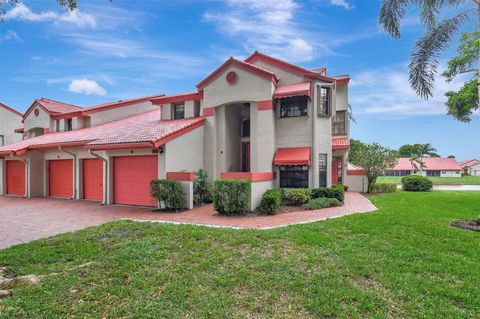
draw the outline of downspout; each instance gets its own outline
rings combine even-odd
[[[22,197],[27,198],[28,196],[28,190],[30,182],[30,177],[29,179],[30,171],[29,164],[27,160],[25,159],[17,159],[20,161],[24,163],[26,168],[26,181],[25,185],[26,189],[25,190],[25,195]],[[10,156],[13,159],[14,156],[11,153]]]
[[[65,152],[73,157],[74,171],[73,177],[74,183],[74,193],[71,199],[75,199],[77,194],[77,155],[74,153],[65,149],[64,149],[60,146],[58,147],[59,151]]]
[[[88,149],[89,154],[101,160],[105,163],[104,183],[104,194],[103,198],[104,197],[102,202],[101,205],[106,205],[107,203],[108,189],[109,173],[108,160],[105,158],[95,153],[90,149]]]

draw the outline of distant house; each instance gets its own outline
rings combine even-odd
[[[466,174],[473,176],[480,176],[480,160],[474,159],[470,160],[467,160],[460,163],[461,168],[463,173]]]
[[[458,162],[453,158],[437,158],[422,158],[425,164],[425,168],[423,168],[423,176],[436,177],[461,177],[462,169],[459,162]],[[420,171],[415,169],[411,162],[409,158],[400,158],[395,167],[384,171],[385,176],[405,176],[413,174],[419,175]]]

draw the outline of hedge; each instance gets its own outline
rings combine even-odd
[[[270,189],[265,192],[262,196],[261,201],[259,208],[259,211],[264,214],[267,214],[272,215],[277,213],[281,206],[283,197],[283,190],[278,188],[274,189]]]
[[[211,185],[208,181],[208,175],[207,171],[203,169],[199,169],[195,174],[196,176],[193,185],[194,194],[193,197],[195,205],[201,205],[205,203],[212,203],[212,196]]]
[[[339,184],[340,185],[336,185],[329,188],[317,188],[312,190],[312,198],[334,198],[343,203],[344,201],[344,194],[345,190],[343,185]]]
[[[285,192],[285,201],[289,203],[290,204],[299,205],[303,204],[307,202],[311,199],[312,195],[312,191],[309,189],[303,188],[299,188],[297,189],[290,189],[286,191]]]
[[[397,184],[393,183],[376,183],[372,186],[371,187],[371,192],[376,193],[392,193],[396,191],[397,189]]]
[[[310,200],[307,204],[303,205],[303,208],[310,210],[320,209],[324,208],[331,207],[341,206],[342,204],[338,199],[334,198],[326,198],[322,197],[324,198],[317,198]]]
[[[186,208],[186,201],[185,196],[182,190],[180,182],[176,181],[168,180],[152,180],[150,184],[150,192],[152,197],[158,202],[159,206],[163,203],[167,209],[173,209],[178,210]]]
[[[419,192],[424,192],[431,191],[433,186],[433,182],[429,179],[427,177],[416,175],[411,175],[409,176],[403,177],[401,180],[402,187],[404,191]]]
[[[250,211],[251,189],[251,182],[247,180],[242,180],[226,179],[224,180],[215,180],[213,188],[213,202],[214,208],[218,213],[223,215],[244,214]]]

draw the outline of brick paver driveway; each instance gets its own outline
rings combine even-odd
[[[101,206],[99,203],[79,200],[67,200],[47,198],[33,198],[29,199],[16,197],[0,196],[0,249],[14,245],[34,240],[101,224],[111,220],[126,218],[136,220],[143,220],[176,223],[194,224],[221,227],[251,228],[266,229],[294,224],[305,223],[357,213],[369,212],[377,209],[365,197],[358,193],[347,192],[345,198],[345,204],[341,207],[336,207],[319,210],[284,213],[272,216],[260,216],[234,217],[218,216],[214,214],[212,204],[181,213],[157,213],[147,212],[145,208],[110,206]]]

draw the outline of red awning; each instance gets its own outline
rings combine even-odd
[[[298,83],[292,83],[280,85],[276,88],[274,95],[274,98],[285,98],[295,96],[310,96],[311,94],[311,83],[309,82],[302,82]]]
[[[311,162],[310,155],[311,151],[311,147],[293,147],[291,148],[278,148],[274,158],[274,165],[279,166],[286,166],[290,165],[303,166],[310,166]]]
[[[333,138],[332,141],[332,149],[335,150],[348,150],[350,149],[350,145],[349,140],[348,138]]]

